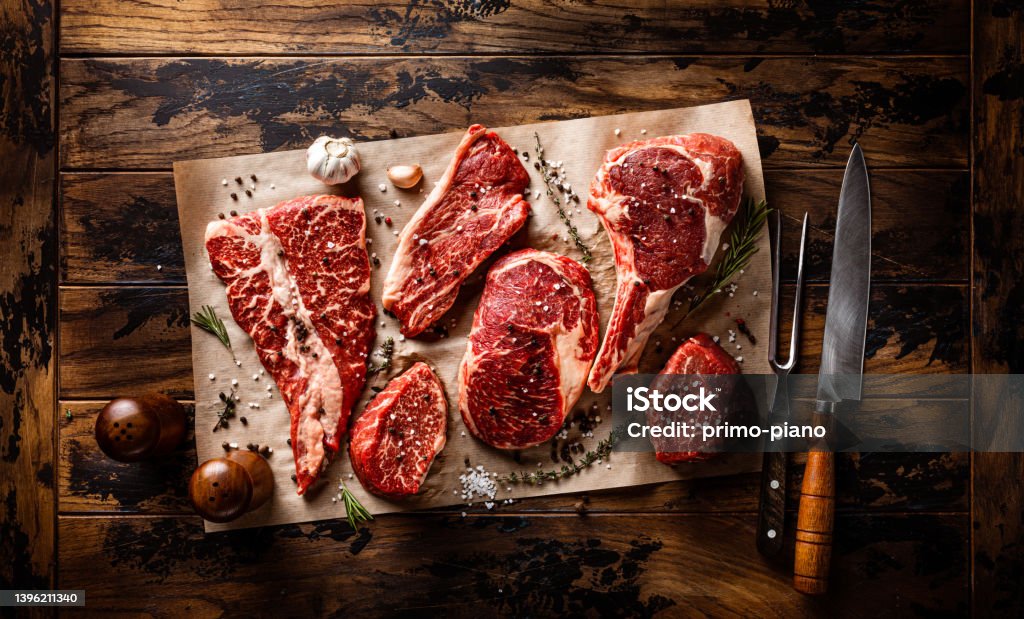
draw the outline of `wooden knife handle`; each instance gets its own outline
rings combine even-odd
[[[835,471],[834,454],[829,451],[813,451],[809,453],[801,490],[796,531],[794,575],[793,587],[799,592],[812,595],[821,595],[827,592],[833,536],[835,492]]]
[[[784,452],[764,452],[756,546],[762,554],[769,557],[778,554],[783,545],[783,536],[785,523],[787,460],[788,454]]]

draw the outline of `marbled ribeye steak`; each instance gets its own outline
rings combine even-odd
[[[566,257],[526,248],[502,258],[489,271],[480,303],[475,314],[466,352],[459,370],[459,407],[464,422],[473,435],[492,446],[504,449],[520,449],[539,444],[551,438],[562,428],[565,418],[581,394],[597,349],[599,322],[590,275],[580,264]]]

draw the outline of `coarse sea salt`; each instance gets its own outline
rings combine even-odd
[[[461,498],[471,504],[474,498],[479,498],[494,499],[497,491],[497,487],[491,475],[486,471],[481,464],[474,468],[467,467],[466,472],[458,477],[462,487]]]

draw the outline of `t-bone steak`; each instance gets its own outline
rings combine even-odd
[[[447,423],[447,401],[441,383],[430,367],[422,362],[417,362],[402,374],[390,382],[369,404],[364,412],[353,424],[349,448],[353,469],[364,488],[376,494],[391,497],[400,497],[416,494],[425,480],[434,458],[445,447]]]
[[[743,171],[740,151],[729,141],[706,133],[655,138],[622,146],[609,151],[591,186],[587,207],[598,215],[612,243],[617,276],[616,299],[603,342],[587,383],[594,392],[603,391],[617,370],[634,372],[648,339],[664,318],[676,290],[692,277],[705,271],[715,253],[721,234],[738,210],[743,188]]]
[[[522,196],[530,177],[513,150],[495,133],[480,125],[472,125],[464,136],[443,176],[403,230],[383,288],[382,305],[399,319],[402,333],[409,337],[417,336],[437,321],[454,303],[462,282],[486,259],[520,229],[527,219],[529,206]]]
[[[738,384],[739,367],[734,358],[706,334],[700,333],[682,343],[668,361],[659,376],[652,382],[651,387],[666,395],[672,393],[680,397],[698,393],[701,388],[715,395],[713,404],[716,410],[667,412],[648,409],[646,419],[648,426],[667,426],[673,422],[686,422],[700,428],[706,425],[716,427],[741,421],[742,411],[738,410],[738,403],[733,397]],[[666,464],[707,460],[726,444],[724,440],[713,438],[704,443],[702,429],[697,429],[695,437],[652,437],[651,441],[656,451],[656,459]]]
[[[580,264],[566,257],[526,248],[502,258],[489,271],[480,303],[475,314],[466,352],[459,370],[459,407],[463,420],[473,435],[492,446],[503,449],[521,449],[542,443],[556,434],[583,390],[598,344],[599,321],[590,275]]]
[[[353,407],[365,384],[367,354],[374,339],[375,307],[369,297],[370,269],[365,242],[365,218],[362,200],[331,196],[308,196],[283,202],[272,207],[209,223],[206,232],[206,246],[215,274],[226,284],[228,302],[233,318],[252,338],[260,360],[277,385],[291,416],[290,434],[295,460],[298,495],[304,494],[339,447]]]

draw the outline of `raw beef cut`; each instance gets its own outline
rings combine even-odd
[[[481,300],[475,314],[466,352],[459,370],[459,407],[463,420],[473,435],[494,447],[505,449],[521,449],[542,443],[556,434],[582,392],[597,349],[599,321],[589,273],[576,262],[566,257],[526,248],[498,261],[489,271]]]
[[[675,291],[692,277],[704,272],[714,255],[722,232],[732,219],[739,205],[743,187],[742,155],[729,140],[706,134],[661,137],[622,146],[609,151],[591,186],[587,207],[599,216],[613,246],[617,277],[616,299],[603,342],[587,383],[594,392],[602,392],[618,369],[633,373],[649,337],[665,316]]]
[[[677,412],[659,412],[651,409],[646,412],[647,426],[666,426],[675,421],[684,421],[700,427],[707,424],[716,426],[726,422],[732,424],[740,421],[733,396],[738,379],[721,376],[739,374],[739,367],[734,358],[717,344],[706,334],[700,333],[681,344],[666,364],[659,377],[650,386],[664,394],[675,393],[681,397],[689,393],[696,393],[703,387],[707,393],[715,393],[715,411]],[[705,444],[699,436],[691,437],[652,437],[651,441],[656,451],[656,459],[667,464],[707,460],[724,445],[724,441],[712,439]],[[676,376],[686,375],[685,380]]]
[[[331,196],[310,196],[287,201],[272,207],[208,224],[205,243],[215,274],[226,284],[229,307],[236,323],[252,337],[261,362],[276,383],[291,416],[291,440],[295,459],[298,493],[303,495],[338,448],[353,406],[364,386],[367,354],[374,339],[375,307],[369,298],[370,268],[365,243],[365,219],[362,200]]]
[[[353,424],[349,448],[353,469],[365,489],[382,496],[399,497],[416,494],[425,480],[434,458],[445,447],[448,405],[441,383],[430,367],[422,362],[417,362],[397,378],[393,379],[369,404],[364,412]]]
[[[382,305],[399,319],[402,333],[410,337],[418,335],[434,323],[453,305],[462,282],[489,256],[519,230],[526,221],[529,206],[522,195],[529,182],[529,176],[513,150],[496,134],[480,125],[472,125],[464,136],[443,176],[403,230],[383,288]]]

